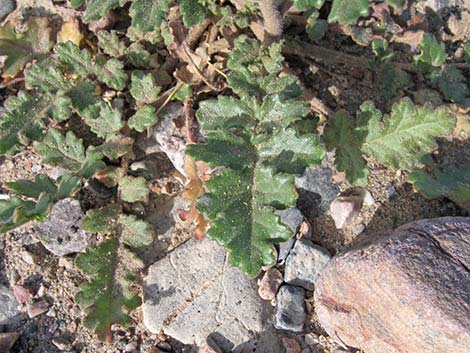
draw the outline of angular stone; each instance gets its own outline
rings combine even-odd
[[[321,271],[331,258],[329,252],[325,249],[312,243],[312,242],[304,239],[300,239],[296,243],[294,247],[287,258],[285,268],[284,281],[289,284],[303,287],[308,290],[313,290],[318,277]]]
[[[340,196],[333,201],[330,206],[330,210],[331,216],[335,223],[336,229],[341,229],[346,226],[352,223],[356,218],[359,214],[360,210],[362,206],[362,198],[358,196]]]
[[[216,243],[208,239],[201,241],[191,239],[151,266],[144,281],[143,322],[151,332],[158,333],[162,330],[172,337],[188,344],[204,345],[208,335],[223,351],[242,352],[256,348],[262,352],[280,352],[280,341],[273,332],[271,306],[258,298],[256,281],[249,278],[236,268],[230,267],[226,264],[226,252]]]
[[[401,227],[388,236],[372,241],[333,259],[323,270],[317,282],[314,297],[315,309],[321,324],[330,335],[349,346],[359,348],[368,353],[440,353],[444,352],[467,353],[470,345],[470,218],[448,217],[431,220],[421,220]]]
[[[294,234],[296,233],[304,219],[303,215],[297,207],[293,207],[283,210],[278,210],[274,212],[281,217],[281,222],[289,227]],[[295,237],[293,236],[288,240],[279,244],[278,259],[278,263],[283,264],[295,242]]]
[[[0,285],[0,325],[5,325],[16,324],[19,320],[20,314],[17,308],[18,304],[15,299],[14,293],[6,286]]]
[[[1,1],[0,2],[0,21],[3,21],[9,14],[15,10],[16,6],[16,1],[14,0],[3,0]]]
[[[304,323],[306,316],[306,311],[304,299],[305,299],[305,290],[299,287],[288,285],[283,285],[279,290],[276,299],[275,327],[281,330],[290,331],[298,333],[303,331]]]
[[[0,353],[5,353],[10,352],[10,350],[13,346],[19,337],[21,335],[17,332],[7,332],[3,333],[0,333]]]
[[[260,297],[264,300],[273,300],[276,296],[278,290],[283,281],[283,276],[280,271],[275,268],[271,268],[265,272],[259,283],[258,293]]]
[[[302,176],[295,178],[295,184],[299,194],[298,206],[302,213],[310,220],[321,215],[327,211],[331,203],[340,191],[338,185],[332,183],[331,179],[333,173],[328,167],[320,166],[307,168]]]
[[[50,305],[45,299],[41,299],[37,301],[32,303],[28,303],[26,306],[27,311],[29,318],[33,318],[42,314],[48,311],[50,307]]]
[[[80,205],[79,201],[72,198],[66,198],[56,203],[53,207],[50,215],[45,222],[39,223],[35,226],[37,232],[42,243],[49,251],[58,256],[63,256],[69,254],[83,251],[89,244],[92,235],[80,229],[80,222],[83,216],[83,212]]]

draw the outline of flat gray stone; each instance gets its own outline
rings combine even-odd
[[[310,241],[304,239],[300,239],[296,243],[287,258],[284,277],[284,281],[289,284],[303,287],[308,290],[313,290],[315,284],[322,269],[329,261],[331,257],[327,250],[314,244]]]
[[[255,348],[260,352],[282,352],[280,342],[276,336],[272,324],[272,308],[259,297],[255,280],[249,278],[238,269],[229,266],[226,262],[226,251],[216,243],[208,239],[201,241],[191,239],[151,266],[144,282],[143,323],[152,332],[157,333],[163,330],[166,334],[187,344],[196,344],[202,347],[208,336],[225,352],[244,352]]]
[[[299,333],[303,331],[305,319],[306,319],[306,311],[304,299],[305,299],[305,290],[299,287],[288,285],[283,285],[279,290],[276,299],[275,326],[277,329]]]
[[[63,256],[69,254],[83,251],[89,244],[92,235],[80,229],[80,221],[84,215],[80,205],[79,201],[72,198],[66,198],[56,203],[53,207],[50,215],[46,221],[36,224],[35,229],[39,236],[40,241],[49,251],[58,256]]]
[[[18,304],[11,289],[3,285],[0,285],[0,325],[6,325],[8,326],[17,324],[20,318],[20,313],[17,308]]]
[[[289,227],[294,234],[296,233],[300,225],[304,219],[303,215],[297,207],[293,207],[283,210],[278,210],[274,212],[281,217],[281,222]],[[278,263],[283,264],[295,242],[295,237],[293,236],[288,240],[279,244],[278,257]]]

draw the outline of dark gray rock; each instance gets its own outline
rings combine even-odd
[[[0,3],[0,21],[2,21],[12,12],[16,9],[16,1],[14,0],[1,0]]]
[[[88,246],[92,235],[80,229],[80,221],[84,215],[80,205],[79,201],[72,198],[66,198],[56,203],[53,207],[50,215],[46,221],[36,225],[35,228],[41,242],[49,251],[58,256],[63,256],[69,254],[83,251]]]
[[[468,353],[470,344],[470,218],[458,217],[446,217],[436,219],[416,221],[401,227],[388,236],[376,237],[358,247],[332,259],[324,268],[315,286],[314,305],[319,321],[329,335],[349,346],[355,347],[369,353],[440,353],[444,352]]]
[[[279,290],[276,299],[275,326],[277,329],[299,333],[303,331],[305,319],[306,319],[306,311],[304,299],[305,299],[305,290],[299,287],[288,285],[283,285]]]
[[[170,253],[166,257],[150,266],[147,276],[144,280],[143,322],[151,332],[158,333],[162,330],[167,334],[183,343],[203,345],[209,335],[223,351],[238,353],[252,350],[257,347],[257,351],[264,352],[280,353],[280,340],[275,334],[271,321],[273,312],[271,305],[263,301],[258,295],[256,282],[237,269],[226,265],[226,251],[216,243],[208,239],[201,241],[192,239]]]
[[[304,219],[303,215],[297,207],[293,207],[283,210],[278,210],[274,212],[281,217],[281,222],[289,227],[294,234],[296,233],[300,225]],[[295,242],[295,236],[286,241],[279,244],[278,255],[278,263],[283,264],[292,248]]]
[[[297,205],[301,212],[310,220],[321,215],[327,211],[330,205],[340,191],[338,185],[332,183],[331,179],[332,175],[332,171],[328,167],[322,166],[308,167],[303,175],[295,178],[295,184],[299,194]]]
[[[331,257],[327,250],[321,247],[316,245],[309,241],[304,239],[300,239],[296,243],[294,247],[287,258],[285,268],[284,281],[289,284],[303,287],[308,290],[313,290],[318,277],[322,269],[329,261]]]

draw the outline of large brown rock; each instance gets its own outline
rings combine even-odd
[[[350,251],[333,259],[324,269],[316,285],[315,296],[315,308],[320,322],[329,334],[352,347],[363,349],[367,353],[470,353],[470,218],[447,218],[413,222],[398,229],[391,235]]]

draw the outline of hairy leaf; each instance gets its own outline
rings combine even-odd
[[[125,54],[127,59],[133,66],[141,68],[148,68],[150,64],[151,55],[145,48],[142,44],[138,43],[132,43],[126,50]]]
[[[94,209],[87,211],[86,215],[81,222],[80,228],[84,230],[91,233],[108,234],[115,232],[118,217],[120,212],[119,206],[115,204],[111,204],[104,207],[98,209]]]
[[[415,61],[420,65],[430,66],[435,67],[439,67],[445,63],[447,56],[444,43],[439,43],[433,35],[426,33],[424,36],[422,41],[418,48],[420,49],[421,53],[415,56]]]
[[[303,117],[307,112],[303,104],[293,101],[285,101],[277,96],[268,96],[262,103],[248,97],[240,99],[222,97],[218,99],[201,102],[197,116],[206,134],[206,144],[189,145],[186,150],[193,158],[206,162],[212,167],[223,167],[218,174],[205,183],[209,193],[203,194],[197,208],[212,221],[208,234],[226,247],[230,253],[230,262],[252,276],[256,275],[262,266],[273,263],[275,254],[272,244],[286,239],[292,235],[290,230],[281,223],[274,210],[295,206],[296,196],[293,173],[302,173],[306,166],[318,163],[323,158],[323,151],[318,145],[317,139],[309,135],[298,136],[294,129],[287,127],[290,123]],[[242,123],[236,122],[239,117]]]
[[[153,126],[157,123],[157,118],[156,111],[154,107],[149,105],[146,105],[141,108],[137,110],[135,114],[128,120],[129,127],[139,132],[145,131]]]
[[[88,248],[85,253],[79,254],[76,259],[76,266],[91,279],[84,285],[75,297],[77,304],[87,313],[84,322],[85,326],[95,331],[100,340],[111,340],[111,325],[118,323],[126,328],[132,321],[129,315],[130,311],[138,307],[141,303],[141,298],[131,290],[132,282],[136,274],[143,266],[142,262],[132,253],[121,246],[118,238],[115,237],[104,241],[97,246]]]
[[[364,138],[364,133],[353,128],[353,119],[345,112],[340,112],[328,120],[328,125],[324,134],[324,140],[329,151],[336,148],[335,159],[336,168],[340,171],[344,171],[348,179],[352,184],[365,186],[367,184],[369,172],[367,167],[367,163],[363,157],[361,149]]]
[[[133,98],[136,100],[137,104],[145,103],[146,104],[150,104],[156,101],[160,92],[160,87],[157,87],[156,84],[155,79],[152,73],[148,73],[146,74],[140,71],[133,71],[131,78],[131,85],[130,92]]]
[[[149,32],[158,29],[162,23],[166,16],[169,10],[169,0],[133,0],[132,4],[130,8],[129,13],[132,19],[132,25],[141,31],[145,32]]]
[[[361,107],[361,129],[366,129],[367,136],[362,147],[362,151],[377,160],[385,166],[406,169],[410,169],[421,164],[420,160],[437,147],[434,137],[442,136],[452,131],[454,124],[454,117],[444,109],[435,109],[430,106],[415,107],[410,99],[403,99],[392,107],[391,115],[383,117],[381,113],[370,103],[364,103]]]
[[[154,234],[150,224],[142,220],[137,219],[134,215],[129,215],[121,214],[118,220],[122,227],[122,234],[121,239],[123,243],[132,247],[136,248],[145,246],[149,245],[153,242]]]
[[[97,34],[98,40],[98,45],[103,51],[106,54],[113,57],[119,57],[125,54],[126,48],[125,44],[121,41],[118,35],[114,32],[101,31]]]
[[[459,168],[451,168],[443,172],[436,173],[434,176],[428,174],[422,170],[417,170],[411,173],[408,178],[409,182],[413,184],[414,189],[418,192],[429,198],[446,197],[450,199],[466,210],[470,212],[470,165],[467,164]]]
[[[89,22],[98,20],[102,18],[107,14],[109,10],[116,8],[123,5],[129,1],[127,0],[86,0],[87,7],[86,8],[86,13],[84,18],[85,22]]]
[[[180,4],[180,11],[182,16],[183,22],[186,27],[189,27],[198,23],[204,20],[207,14],[208,10],[205,5],[204,1],[194,0],[177,0]]]
[[[103,138],[108,141],[118,135],[120,130],[124,125],[121,112],[117,109],[112,109],[105,101],[101,101],[98,103],[99,111],[99,115],[95,117],[89,118],[84,119],[85,122],[97,136]]]
[[[127,176],[122,178],[119,182],[119,186],[120,196],[124,202],[129,202],[146,201],[148,197],[149,193],[149,189],[146,180],[142,177],[135,177]]]
[[[68,131],[65,138],[59,130],[51,128],[42,142],[36,143],[35,148],[36,152],[43,157],[43,162],[56,166],[58,165],[75,173],[86,178],[92,177],[95,172],[105,167],[105,163],[101,160],[102,155],[89,148],[85,151],[82,140],[77,138],[72,131]]]
[[[334,0],[328,19],[329,22],[337,22],[342,25],[349,24],[355,24],[358,18],[363,16],[367,16],[369,12],[368,6],[369,4],[369,0]]]
[[[318,9],[322,7],[325,1],[326,0],[294,0],[294,5],[298,11],[304,11],[314,7]]]
[[[126,86],[128,78],[126,73],[124,70],[124,66],[122,62],[118,60],[113,58],[100,65],[96,65],[94,68],[94,72],[97,78],[102,82],[106,84],[111,88],[117,90],[123,90]]]
[[[445,98],[453,102],[462,103],[466,97],[468,93],[468,85],[465,77],[459,69],[453,66],[446,66],[439,75],[436,79],[440,91],[444,94]]]

